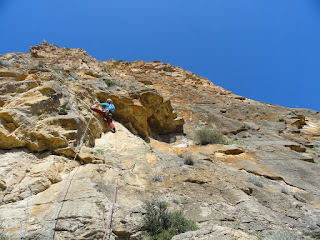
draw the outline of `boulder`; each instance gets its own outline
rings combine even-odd
[[[13,67],[13,65],[10,61],[6,60],[0,60],[0,66],[7,67]]]
[[[27,143],[23,140],[18,138],[15,134],[16,133],[11,133],[3,127],[0,126],[0,148],[3,149],[11,149],[25,146],[26,144]]]
[[[87,163],[103,163],[104,161],[104,159],[91,148],[84,146],[82,146],[80,151],[78,155],[78,158],[84,162]]]

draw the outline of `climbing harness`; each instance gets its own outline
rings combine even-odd
[[[72,162],[71,167],[66,180],[61,196],[59,200],[59,202],[56,209],[53,219],[48,236],[47,235],[47,240],[49,240],[51,236],[52,231],[56,223],[56,219],[58,214],[60,205],[62,201],[64,198],[66,188],[69,181],[69,178],[71,174],[75,160],[79,153],[81,149],[84,139],[86,135],[86,133],[89,127],[89,125],[92,119],[93,114],[91,114],[90,118],[87,124],[86,128],[82,137],[79,144],[78,149]]]

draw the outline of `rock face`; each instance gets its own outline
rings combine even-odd
[[[19,74],[2,76],[15,77],[15,81],[2,81],[0,88],[2,107],[0,114],[0,149],[11,149],[19,147],[26,147],[32,151],[42,152],[46,150],[70,153],[74,152],[74,148],[78,143],[91,114],[89,107],[99,100],[104,101],[108,98],[113,98],[117,107],[115,118],[127,126],[133,132],[145,137],[176,132],[183,132],[183,118],[179,119],[173,109],[169,100],[165,101],[155,90],[145,89],[138,91],[130,91],[124,90],[119,92],[111,90],[100,77],[110,77],[105,73],[101,75],[95,74],[87,70],[92,68],[99,69],[103,68],[102,63],[93,64],[98,60],[93,61],[86,67],[81,65],[78,69],[86,69],[79,72],[79,78],[73,73],[67,71],[68,65],[59,66],[54,65],[49,67],[44,64],[52,63],[56,59],[60,59],[61,55],[68,51],[72,57],[70,61],[75,60],[75,65],[82,56],[89,58],[83,50],[68,50],[45,42],[42,45],[30,48],[31,56],[37,59],[41,58],[42,62],[35,67],[19,67]],[[87,137],[87,145],[92,147],[95,139],[107,128],[103,120],[95,115],[90,125],[90,133]],[[92,79],[80,81],[79,79],[82,74],[90,76]],[[96,85],[101,81],[106,89],[100,89],[91,85]],[[70,77],[74,80],[66,80]]]
[[[123,124],[134,133],[136,133],[142,136],[156,136],[160,134],[177,133],[183,133],[184,118],[178,118],[171,105],[170,100],[164,101],[162,97],[154,90],[146,90],[133,93],[126,93],[108,94],[104,92],[99,93],[98,97],[101,102],[105,102],[107,98],[111,97],[117,107],[117,110],[114,115],[114,118]]]
[[[249,235],[243,232],[233,229],[225,227],[217,226],[213,226],[215,227],[209,227],[205,228],[195,231],[184,233],[173,237],[172,240],[199,240],[197,239],[206,240],[216,239],[225,240],[235,239],[240,240],[255,240],[258,238],[254,236],[249,236]]]
[[[46,239],[60,198],[65,185],[67,190],[59,210],[51,239],[102,239],[111,209],[116,185],[118,194],[113,215],[111,239],[142,239],[141,222],[144,214],[143,201],[155,198],[167,201],[171,210],[181,210],[186,217],[197,222],[199,230],[178,235],[172,239],[263,239],[273,233],[284,232],[299,239],[310,239],[319,238],[320,232],[320,146],[320,113],[305,109],[291,109],[258,102],[236,95],[215,85],[208,80],[183,69],[156,61],[152,62],[126,62],[111,60],[100,62],[87,54],[84,50],[63,48],[46,42],[30,49],[30,53],[9,53],[0,57],[0,218],[0,225],[5,234],[13,238]],[[192,137],[196,128],[214,128],[221,131],[229,145],[211,144],[204,146],[195,145]],[[116,108],[114,116],[117,133],[111,133],[106,122],[101,116],[91,112],[90,107],[104,101],[112,97]],[[88,122],[89,127],[76,161],[71,165]],[[193,165],[185,163],[186,156],[192,159]]]

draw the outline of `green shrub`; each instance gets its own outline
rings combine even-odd
[[[144,208],[146,212],[143,219],[143,223],[142,230],[147,232],[149,235],[153,236],[159,234],[164,230],[169,229],[170,225],[169,223],[170,221],[171,216],[168,211],[167,204],[166,202],[162,201],[152,200],[154,201],[146,201],[144,205]]]
[[[101,155],[104,155],[104,150],[102,149],[98,149],[95,151]]]
[[[218,131],[214,129],[206,129],[206,128],[204,129],[196,130],[195,133],[195,139],[197,143],[198,144],[202,145],[213,144],[228,144],[227,140],[224,138],[223,134]]]
[[[111,66],[106,66],[104,70],[105,70],[106,73],[110,73],[109,72],[111,68]]]
[[[60,115],[67,115],[68,113],[67,109],[65,108],[61,108],[58,113]]]
[[[4,234],[5,233],[0,233],[0,240],[9,240],[9,237]]]
[[[111,87],[116,85],[116,82],[110,79],[105,79],[103,80],[108,87]]]
[[[281,193],[285,194],[286,195],[290,194],[289,193],[289,192],[286,188],[282,186],[280,189]]]
[[[178,199],[173,199],[173,203],[174,203],[178,205],[180,204],[180,200]]]
[[[38,63],[34,66],[37,68],[43,68],[44,66],[45,65],[41,62]]]
[[[153,240],[169,240],[174,236],[176,235],[174,229],[172,228],[168,228],[170,229],[164,230],[159,234],[150,238]]]
[[[318,152],[320,150],[316,147],[311,148],[312,151]]]
[[[4,228],[2,224],[2,222],[0,222],[0,240],[9,240],[9,238],[6,234]]]
[[[163,181],[163,177],[160,175],[154,175],[151,179],[152,182],[162,182]]]
[[[194,221],[186,219],[183,215],[181,211],[176,211],[171,213],[168,211],[168,207],[167,203],[163,201],[154,200],[152,201],[145,201],[144,208],[146,212],[143,219],[143,224],[141,229],[143,230],[149,239],[154,240],[169,240],[175,235],[189,231],[199,229]]]
[[[184,158],[184,164],[189,165],[194,165],[194,160],[192,156],[190,155],[192,154],[186,154]]]
[[[257,186],[262,188],[263,187],[263,183],[258,179],[255,177],[251,176],[247,178],[246,181],[249,182],[250,182]]]
[[[175,211],[171,213],[171,228],[173,228],[174,229],[176,234],[184,233],[185,232],[198,229],[198,228],[195,222],[191,220],[185,218],[182,212],[180,211]]]

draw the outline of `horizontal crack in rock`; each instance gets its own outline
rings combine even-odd
[[[199,185],[207,183],[210,181],[206,181],[198,179],[187,179],[183,182],[187,182],[199,184],[201,184]]]
[[[282,181],[286,184],[290,186],[307,192],[307,190],[303,188],[299,187],[298,187],[287,182],[283,177],[279,176],[273,176],[262,174],[249,170],[242,168],[239,170],[243,170],[247,172],[258,176],[262,176],[268,179],[280,181]]]

